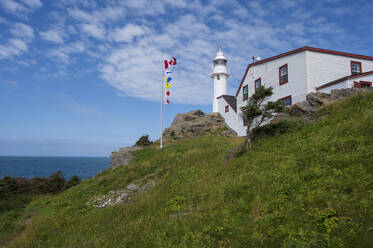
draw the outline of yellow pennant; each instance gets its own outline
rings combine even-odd
[[[166,90],[170,88],[171,87],[171,83],[165,83],[165,88]]]

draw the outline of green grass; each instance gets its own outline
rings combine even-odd
[[[12,247],[197,247],[373,247],[373,94],[369,93],[351,98],[323,109],[318,122],[310,124],[291,123],[288,133],[269,136],[264,134],[255,142],[253,149],[228,162],[224,161],[226,149],[238,146],[243,140],[210,135],[180,141],[160,151],[154,145],[137,152],[137,156],[128,167],[121,167],[113,171],[107,170],[74,188],[55,196],[39,197],[28,204],[27,208],[41,213],[24,234],[14,240]],[[132,182],[143,184],[152,179],[157,183],[151,190],[128,204],[96,210],[85,203],[93,196],[104,194],[111,190],[121,189]]]
[[[32,197],[25,195],[17,195],[19,196],[12,197],[5,199],[0,199],[0,245],[8,240],[13,234],[22,230],[23,228],[23,222],[27,215],[25,212],[26,205],[32,200]]]

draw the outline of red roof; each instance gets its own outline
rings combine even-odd
[[[344,56],[361,59],[369,60],[373,60],[373,56],[368,56],[355,54],[336,51],[306,46],[301,48],[300,48],[284,53],[255,62],[248,65],[246,69],[245,73],[243,77],[236,93],[236,97],[237,97],[241,87],[247,74],[249,69],[253,66],[271,61],[280,58],[297,53],[304,51],[310,51],[324,53],[332,54],[337,55]]]
[[[342,77],[342,78],[329,82],[318,87],[316,87],[316,90],[322,89],[336,84],[353,78],[356,78],[368,75],[372,75],[373,73],[373,71],[369,71],[367,72],[366,72],[358,74]]]

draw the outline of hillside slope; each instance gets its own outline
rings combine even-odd
[[[25,233],[14,240],[12,247],[200,247],[373,247],[373,92],[356,96],[324,108],[318,122],[309,124],[292,122],[288,131],[283,134],[261,136],[250,151],[228,162],[224,158],[227,149],[237,146],[243,140],[209,135],[180,141],[173,145],[160,150],[153,146],[137,152],[137,156],[128,167],[121,167],[113,171],[107,170],[74,188],[56,196],[45,196],[35,199],[29,205],[27,209],[40,212]],[[97,210],[86,204],[92,196],[104,194],[112,190],[122,189],[131,183],[144,184],[150,180],[156,182],[154,187],[129,203]]]

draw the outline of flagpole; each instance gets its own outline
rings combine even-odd
[[[164,70],[163,68],[164,66],[164,57],[162,53],[162,59],[161,63],[162,67],[161,74],[161,115],[160,132],[160,148],[163,148],[163,90],[164,92],[163,87]]]

